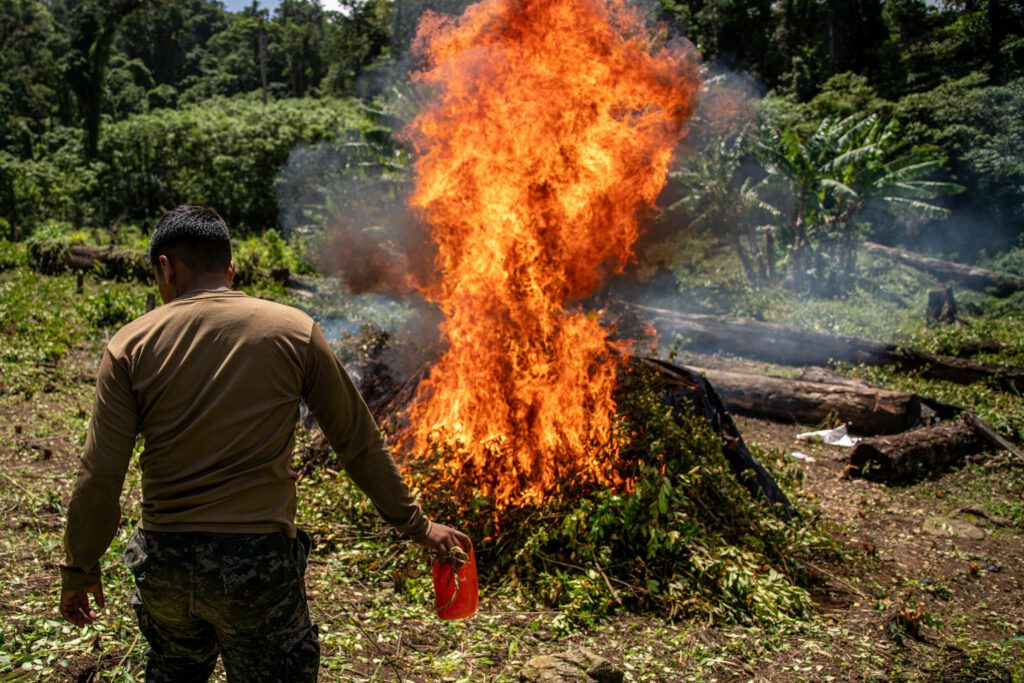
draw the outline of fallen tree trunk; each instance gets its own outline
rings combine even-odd
[[[150,281],[154,278],[154,273],[144,253],[139,250],[126,247],[102,247],[80,244],[70,244],[56,240],[29,242],[29,262],[33,269],[44,274],[52,275],[70,271],[91,271],[106,279]]]
[[[931,427],[925,427],[893,436],[871,438],[860,441],[852,450],[849,457],[850,473],[867,479],[889,483],[907,483],[962,463],[966,456],[976,454],[986,450],[989,442],[975,427],[968,416],[964,415],[960,419]]]
[[[730,410],[757,417],[807,425],[817,424],[834,414],[849,425],[852,431],[864,435],[895,434],[916,427],[921,423],[921,400],[916,394],[863,386],[855,383],[831,384],[712,370],[693,368],[697,372],[703,373],[717,390]]]
[[[104,279],[133,280],[149,282],[155,278],[154,271],[145,252],[141,250],[123,246],[101,247],[90,245],[53,242],[49,243],[37,243],[30,246],[30,264],[35,270],[44,274],[57,274],[69,271],[90,272]],[[307,296],[316,290],[314,279],[293,274],[285,267],[273,267],[268,271],[254,269],[243,266],[236,273],[235,282],[236,286],[247,286],[260,279],[278,282],[285,286],[292,295]]]
[[[1019,291],[1024,291],[1024,280],[1002,275],[990,270],[925,256],[904,250],[866,241],[862,245],[867,252],[892,258],[906,265],[930,274],[943,281],[952,281],[972,289],[990,292],[997,296],[1004,297]]]
[[[844,376],[825,368],[814,366],[810,366],[805,368],[793,378],[800,381],[826,384],[846,385],[866,389],[882,389],[884,388],[864,380]]]
[[[1024,390],[1024,368],[975,361],[947,356],[939,356],[908,348],[904,348],[899,351],[901,359],[897,364],[900,369],[916,373],[925,378],[942,380],[965,385],[981,382],[989,382],[998,389],[1013,392]]]
[[[843,335],[831,335],[748,319],[727,319],[712,315],[683,313],[670,310],[623,302],[624,310],[642,320],[651,322],[662,336],[670,339],[677,334],[685,339],[684,345],[693,350],[710,352],[725,351],[731,353],[793,366],[826,365],[832,360],[875,365],[897,363],[900,359],[899,349],[894,345],[859,337]]]
[[[826,368],[811,366],[802,370],[794,379],[809,382],[846,385],[868,389],[883,389],[885,388],[862,379],[846,377]],[[964,410],[961,406],[945,403],[926,396],[918,395],[921,405],[921,422],[923,426],[942,420],[949,420],[958,417]]]
[[[991,340],[966,340],[956,345],[953,350],[953,356],[960,358],[972,358],[982,354],[998,354],[1010,348],[1008,344],[1002,342]]]
[[[1013,367],[946,356],[939,356],[866,338],[846,335],[831,335],[758,321],[742,319],[726,319],[704,314],[690,314],[636,304],[620,302],[624,312],[639,319],[651,322],[661,335],[670,339],[675,335],[683,336],[685,348],[706,352],[722,351],[781,364],[798,366],[827,365],[837,361],[869,365],[894,365],[905,371],[916,373],[924,377],[962,384],[990,381],[998,388],[1010,391],[1024,390],[1024,368]]]

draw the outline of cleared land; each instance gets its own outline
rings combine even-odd
[[[1024,672],[1024,471],[999,456],[981,456],[965,467],[900,489],[843,477],[847,450],[793,443],[802,426],[737,417],[742,432],[770,468],[798,473],[791,495],[822,518],[844,559],[809,568],[817,608],[813,619],[794,625],[769,627],[676,622],[625,613],[594,623],[585,623],[508,583],[485,580],[480,615],[467,623],[443,624],[430,610],[431,585],[423,556],[376,523],[374,513],[343,476],[320,468],[300,480],[300,524],[313,532],[317,545],[308,576],[312,606],[320,626],[324,680],[514,681],[527,658],[584,644],[610,659],[634,681],[790,680],[1023,681]],[[84,294],[76,295],[74,276],[40,276],[18,266],[0,273],[0,327],[4,336],[0,401],[0,560],[0,680],[140,680],[144,649],[127,602],[131,580],[116,558],[138,520],[139,474],[132,468],[126,486],[123,523],[106,563],[108,608],[97,626],[79,630],[61,621],[55,609],[64,503],[68,498],[88,420],[95,368],[105,335],[124,318],[140,314],[147,289],[86,278]],[[853,370],[893,388],[931,389],[982,408],[1017,430],[1020,399],[876,370]],[[787,370],[723,357],[695,356],[686,360],[705,366],[782,375]],[[813,456],[814,462],[800,462],[787,455],[795,449]],[[300,434],[299,456],[311,441],[310,433]],[[1015,361],[1016,345],[1002,360]]]

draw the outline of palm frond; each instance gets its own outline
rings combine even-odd
[[[921,200],[901,197],[885,197],[881,199],[898,213],[915,218],[921,218],[929,220],[936,220],[948,218],[950,214],[949,210]]]

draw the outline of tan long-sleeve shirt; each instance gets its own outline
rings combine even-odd
[[[241,292],[223,291],[191,295],[157,308],[121,329],[107,345],[98,373],[95,403],[81,467],[68,509],[62,587],[76,590],[95,584],[100,575],[99,561],[121,522],[119,499],[137,435],[142,433],[142,529],[158,531],[254,533],[282,532],[295,537],[295,472],[290,468],[300,401],[306,401],[352,480],[369,496],[385,521],[416,541],[426,536],[429,524],[409,492],[363,400],[312,318],[296,309],[250,297]]]

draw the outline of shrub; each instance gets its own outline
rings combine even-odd
[[[176,205],[187,203],[211,206],[221,213],[233,229],[244,232],[277,225],[278,209],[274,189],[275,178],[287,161],[291,149],[302,143],[314,143],[368,130],[373,126],[352,100],[300,99],[277,101],[264,105],[254,98],[217,99],[178,110],[160,110],[128,118],[106,127],[99,154],[105,165],[101,176],[104,193],[96,199],[106,220],[131,219],[150,220]]]
[[[38,228],[27,241],[27,248],[28,264],[36,271],[46,274],[56,274],[66,272],[69,268],[69,250],[71,245],[86,243],[88,234],[80,231],[76,233],[69,224],[53,221],[47,221]]]
[[[27,265],[26,252],[23,245],[0,238],[0,272]]]
[[[97,166],[82,164],[73,149],[61,147],[51,156],[41,160],[17,158],[5,151],[0,150],[0,235],[13,238],[30,235],[38,224],[46,220],[57,220],[81,223],[90,219],[93,215],[89,199],[95,190]]]

